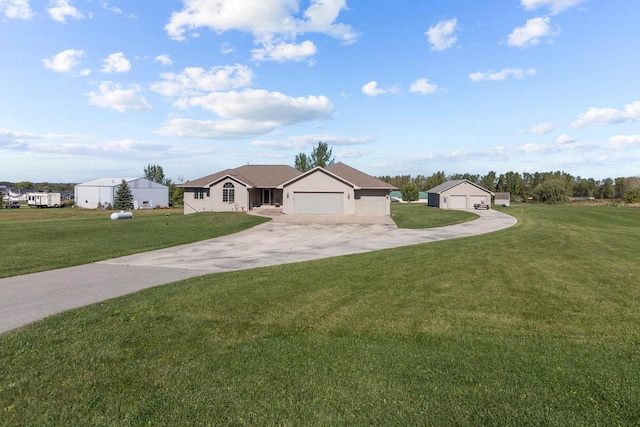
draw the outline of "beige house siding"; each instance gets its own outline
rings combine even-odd
[[[244,184],[229,178],[225,178],[208,188],[185,188],[184,197],[184,213],[187,214],[198,212],[212,212],[241,211],[249,209],[249,193]],[[232,183],[234,192],[234,202],[229,202],[223,201],[223,191],[225,183]],[[196,193],[198,195],[201,189],[204,198],[196,198]]]
[[[195,198],[195,188],[184,188],[184,214],[189,214],[193,213],[200,212],[212,211],[211,206],[209,204],[210,197],[209,196],[209,189],[202,189],[204,192],[204,199]]]
[[[354,196],[354,189],[345,183],[328,174],[319,170],[315,172],[305,176],[298,180],[291,182],[283,187],[283,214],[291,214],[296,213],[294,209],[296,193],[341,193],[343,200],[343,215],[352,215],[355,213]]]
[[[242,184],[237,181],[230,178],[226,178],[214,184],[210,189],[210,201],[213,211],[223,212],[228,211],[238,211],[247,210],[249,206],[249,194],[245,185]],[[233,185],[234,195],[234,202],[229,202],[223,201],[223,188],[226,183],[229,183]]]

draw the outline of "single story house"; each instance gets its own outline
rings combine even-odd
[[[248,165],[233,169],[229,169],[179,185],[184,188],[184,214],[206,211],[243,211],[262,206],[281,207],[283,214],[372,215],[390,215],[390,192],[394,187],[376,178],[341,163],[337,163],[326,168],[318,167],[303,173],[290,166],[284,165]]]
[[[436,207],[444,209],[473,209],[474,204],[480,203],[484,203],[491,206],[491,201],[494,193],[466,179],[454,180],[448,181],[427,191],[428,195],[428,206]]]
[[[113,206],[118,188],[124,179],[129,186],[133,197],[133,208],[136,209],[144,207],[167,207],[169,204],[169,191],[168,187],[145,178],[102,178],[75,185],[74,192],[75,204],[79,207],[93,209],[100,207],[104,208],[108,205]]]

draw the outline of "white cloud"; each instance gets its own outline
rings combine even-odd
[[[152,84],[151,89],[165,96],[172,97],[180,96],[199,95],[205,92],[211,92],[246,87],[251,85],[254,77],[253,71],[249,68],[243,65],[236,64],[232,66],[213,67],[208,71],[199,67],[190,67],[186,68],[180,73],[164,73],[160,76],[165,80]]]
[[[4,14],[5,18],[16,19],[29,19],[33,17],[33,13],[30,7],[28,0],[0,0],[0,14]]]
[[[75,19],[79,19],[84,18],[83,14],[70,4],[70,0],[51,0],[49,3],[48,13],[52,19],[59,22],[66,23],[66,19],[67,17]]]
[[[109,55],[104,61],[104,65],[101,71],[105,73],[125,73],[129,72],[131,68],[131,64],[129,60],[127,60],[122,52],[118,52]]]
[[[637,101],[626,105],[624,110],[619,110],[612,108],[589,108],[586,112],[579,115],[578,119],[570,125],[574,128],[578,128],[590,125],[606,125],[620,123],[630,120],[635,121],[640,120],[640,101]]]
[[[107,1],[103,1],[99,4],[104,10],[115,13],[121,15],[122,15],[128,18],[135,18],[138,17],[134,14],[126,14],[123,10],[118,7],[109,5]]]
[[[304,12],[305,21],[300,22],[296,32],[304,33],[313,32],[320,33],[324,33],[341,40],[345,43],[349,44],[355,42],[357,35],[348,24],[335,23],[341,11],[347,9],[346,0],[311,0],[310,5]]]
[[[523,132],[519,132],[522,133],[533,134],[540,135],[549,133],[555,130],[555,129],[552,123],[548,122],[543,122],[535,125]]]
[[[337,159],[356,158],[360,158],[370,153],[366,150],[361,150],[351,149],[347,148],[347,149],[340,150],[336,155]]]
[[[422,78],[417,80],[412,84],[410,88],[410,92],[425,94],[435,93],[438,89],[438,86],[434,84],[429,83],[428,79]]]
[[[390,94],[399,92],[396,86],[387,89],[383,89],[379,88],[376,81],[371,81],[362,86],[362,92],[367,95],[372,97],[384,94]]]
[[[556,142],[561,145],[565,144],[569,144],[574,143],[576,142],[575,138],[573,138],[567,134],[566,133],[559,136]]]
[[[170,66],[174,63],[173,62],[168,54],[163,54],[155,57],[154,61],[156,62],[160,62],[162,65],[166,66]]]
[[[539,17],[537,18],[529,19],[523,27],[516,28],[508,37],[507,44],[513,47],[526,48],[538,45],[542,38],[549,38],[558,34],[558,31],[551,28],[549,17]]]
[[[263,0],[218,0],[214,3],[200,0],[183,0],[184,7],[181,11],[173,13],[165,28],[170,37],[177,40],[184,40],[186,32],[204,27],[208,28],[219,33],[234,30],[252,33],[257,44],[265,45],[265,58],[270,58],[274,55],[267,55],[270,46],[294,40],[298,35],[306,33],[322,33],[341,40],[345,43],[353,43],[357,36],[350,26],[336,22],[340,12],[346,9],[346,0],[311,0],[309,7],[300,15],[298,0],[271,0],[267,3]],[[309,44],[303,46],[305,54],[308,54]],[[299,53],[292,58],[299,58]],[[280,59],[285,60],[284,56]]]
[[[317,50],[316,46],[310,41],[305,41],[299,44],[291,43],[280,43],[275,45],[268,43],[264,44],[263,48],[252,50],[253,59],[259,61],[274,61],[279,62],[294,61],[298,62],[316,54]]]
[[[75,140],[86,139],[87,135],[61,134],[48,133],[46,134],[41,134],[29,132],[13,131],[6,128],[0,128],[0,143],[17,142],[22,142],[33,139],[66,140]]]
[[[535,10],[539,8],[544,7],[548,8],[552,14],[557,14],[565,10],[575,6],[584,2],[586,0],[521,0],[521,4],[525,10]]]
[[[356,137],[340,135],[326,134],[305,134],[307,135],[292,136],[283,141],[265,140],[257,140],[252,142],[252,145],[260,148],[264,148],[276,150],[287,150],[294,149],[298,150],[316,145],[320,141],[325,142],[332,146],[347,146],[367,144],[373,141],[373,138],[369,136],[360,136]]]
[[[226,92],[214,92],[203,96],[180,100],[179,105],[183,107],[198,107],[213,113],[223,119],[202,121],[187,119],[173,119],[159,130],[160,134],[219,139],[232,138],[245,138],[269,133],[281,126],[289,126],[304,122],[330,118],[333,108],[329,100],[324,96],[292,97],[276,92],[247,89],[241,92],[234,91]]]
[[[329,100],[325,96],[291,97],[278,92],[270,92],[263,90],[255,90],[247,89],[241,92],[234,91],[226,92],[215,92],[204,96],[191,98],[186,101],[186,105],[199,107],[225,118],[241,119],[251,121],[272,123],[276,126],[297,124],[302,122],[327,118],[332,114],[333,108]]]
[[[42,60],[46,68],[48,68],[58,72],[65,73],[73,72],[76,66],[80,64],[80,59],[84,56],[84,52],[81,50],[67,49],[51,57],[51,58]]]
[[[456,18],[440,22],[437,24],[429,28],[425,34],[428,38],[431,45],[431,50],[438,51],[445,50],[453,46],[457,39],[455,33],[457,29],[457,20]]]
[[[640,146],[640,135],[617,135],[610,138],[606,148],[613,150],[623,150],[635,145]]]
[[[229,54],[233,52],[234,50],[233,46],[230,44],[226,42],[225,42],[221,45],[220,51],[224,54]]]
[[[268,133],[274,130],[275,126],[268,123],[254,122],[243,120],[238,120],[216,121],[208,120],[202,121],[190,119],[173,119],[159,129],[156,133],[163,135],[177,136],[210,139],[244,139],[259,135]]]
[[[523,78],[528,75],[533,75],[537,72],[535,68],[530,68],[525,70],[518,68],[507,68],[497,72],[490,71],[484,72],[478,72],[469,74],[469,78],[474,82],[489,81],[504,81],[507,77],[512,76],[518,79]]]
[[[90,105],[98,106],[113,109],[120,112],[135,111],[149,111],[152,107],[146,101],[144,97],[140,95],[141,88],[137,85],[133,85],[126,89],[122,89],[119,85],[109,81],[100,82],[97,92],[90,92],[88,95]]]

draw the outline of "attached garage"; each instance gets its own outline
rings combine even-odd
[[[290,214],[343,215],[390,215],[390,193],[395,187],[376,178],[341,163],[336,163],[325,168],[317,167],[298,176],[282,184],[277,188],[282,190],[283,204],[283,214]]]
[[[483,203],[490,206],[492,197],[494,193],[468,180],[465,179],[461,180],[452,180],[435,187],[428,191],[428,205],[434,207],[445,209],[473,209],[474,204]]]
[[[293,193],[293,214],[313,214],[336,215],[344,215],[344,192],[304,192],[298,191]]]
[[[360,197],[356,196],[355,205],[355,213],[359,215],[388,215],[388,209],[389,202],[387,198],[383,196],[369,195],[361,195]]]

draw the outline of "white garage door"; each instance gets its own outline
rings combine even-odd
[[[330,193],[308,192],[294,192],[294,214],[335,214],[342,215],[344,211],[343,202],[343,193]]]
[[[470,195],[471,205],[471,206],[482,203],[487,204],[487,196],[473,195],[471,197]]]
[[[467,207],[467,196],[463,195],[453,195],[449,197],[449,208],[452,209],[466,209]]]
[[[387,209],[387,205],[388,201],[386,196],[361,196],[360,198],[355,200],[355,210],[356,214],[363,215],[386,215]]]

